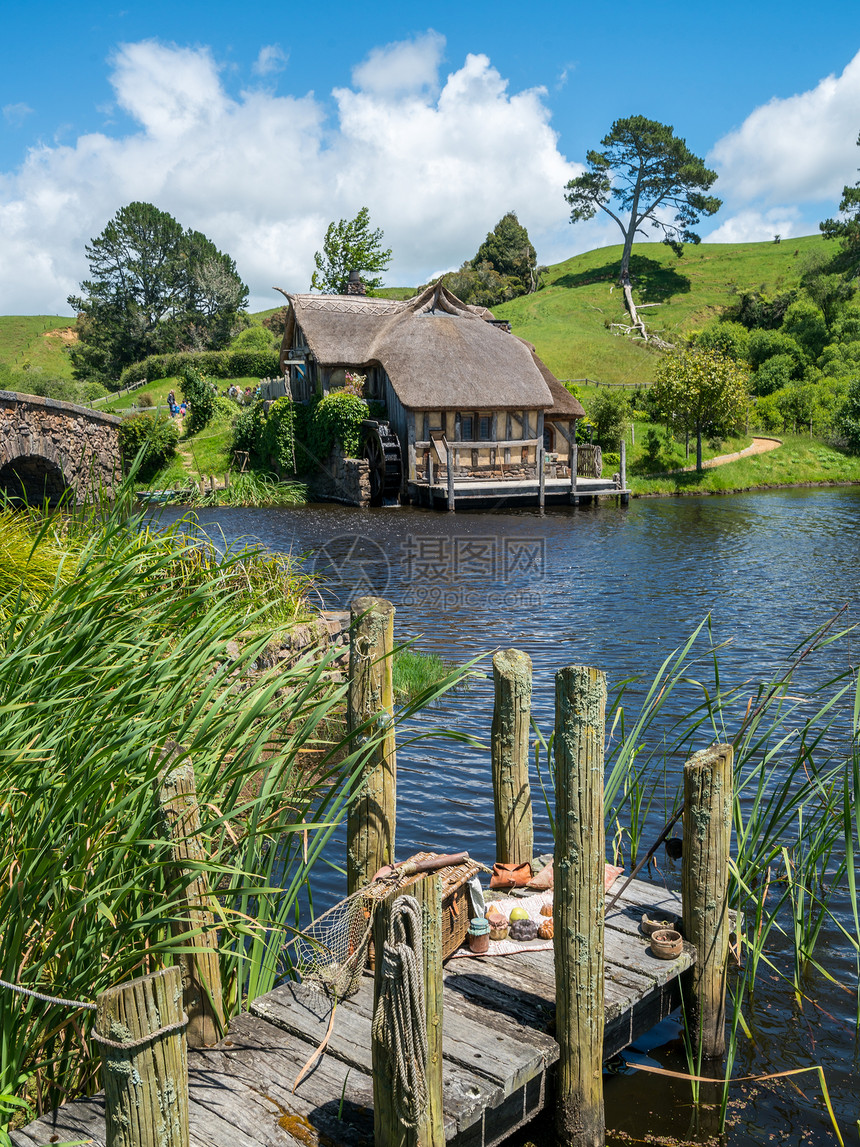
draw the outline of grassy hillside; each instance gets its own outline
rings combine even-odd
[[[75,320],[73,316],[0,316],[0,362],[19,369],[24,368],[28,365],[52,377],[71,378],[71,363],[66,349],[73,338],[72,329]]]
[[[515,333],[533,342],[541,356],[560,379],[589,378],[602,382],[651,382],[656,355],[644,346],[611,332],[610,324],[625,321],[623,297],[616,285],[622,249],[620,245],[588,252],[551,267],[542,290],[493,308],[497,317],[509,318]],[[733,292],[752,288],[785,289],[798,281],[807,255],[822,248],[826,242],[820,235],[774,243],[708,244],[686,247],[680,259],[669,248],[659,243],[637,243],[630,265],[637,305],[658,303],[642,312],[650,329],[670,342],[705,323],[733,300]]]

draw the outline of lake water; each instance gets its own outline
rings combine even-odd
[[[712,640],[729,644],[718,654],[723,681],[766,680],[785,664],[795,646],[846,606],[839,628],[858,618],[858,556],[860,552],[860,490],[789,490],[727,497],[633,500],[625,509],[607,501],[593,508],[450,515],[409,509],[364,510],[328,505],[288,509],[225,509],[200,511],[200,521],[231,542],[244,537],[279,552],[308,555],[308,565],[326,572],[326,605],[342,607],[355,589],[387,595],[397,607],[395,636],[455,662],[510,645],[527,651],[534,663],[533,715],[542,731],[552,731],[554,671],[570,663],[594,664],[605,671],[610,685],[640,674],[645,682],[710,612]],[[805,990],[817,1002],[799,1010],[776,976],[760,976],[751,1041],[743,1040],[734,1075],[753,1074],[821,1063],[846,1141],[856,1141],[858,1114],[858,1046],[855,1029],[856,961],[836,926],[826,926],[817,954],[825,966],[837,967],[848,993],[811,972]],[[480,859],[492,860],[494,833],[488,752],[430,738],[398,751],[398,853],[469,850]],[[729,1143],[835,1143],[814,1074],[731,1092],[740,1102]],[[635,1073],[606,1080],[607,1124],[637,1137],[650,1133],[689,1138],[689,1086]],[[492,707],[492,676],[450,696],[416,720],[416,732],[453,727],[488,742]],[[852,635],[802,665],[798,684],[808,688],[853,664],[860,639]],[[678,1026],[667,1022],[637,1049],[641,1056],[683,1072],[687,1063],[674,1047]],[[534,779],[536,849],[552,849],[547,820]],[[657,802],[644,838],[648,844],[664,822],[665,802]],[[340,878],[332,873],[320,877],[323,900],[341,894]],[[665,799],[670,803],[679,782],[680,761],[670,762]],[[676,885],[679,873],[661,856],[659,878]],[[692,685],[678,693],[673,711],[701,693]],[[179,516],[179,510],[165,510],[162,522]],[[636,709],[634,688],[627,708]]]

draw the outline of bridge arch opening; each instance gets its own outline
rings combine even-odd
[[[56,505],[64,496],[69,487],[59,466],[50,460],[38,455],[15,457],[0,468],[0,489],[13,501],[22,502],[26,501],[29,505],[41,505],[47,499],[50,505]]]

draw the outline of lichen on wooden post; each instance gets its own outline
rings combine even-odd
[[[185,950],[179,956],[185,1010],[189,1019],[187,1035],[191,1047],[213,1046],[225,1031],[217,932],[215,928],[214,904],[202,866],[206,857],[200,833],[201,826],[192,761],[178,745],[168,741],[161,755],[164,765],[159,775],[156,788],[156,801],[164,837],[170,843],[171,861],[169,872],[171,891],[181,902],[172,921],[172,935],[182,938]]]
[[[443,1034],[442,918],[442,886],[439,876],[428,875],[409,888],[409,893],[415,896],[422,908],[422,964],[423,968],[427,1041],[427,1065],[426,1074],[428,1101],[426,1112],[417,1129],[416,1142],[421,1147],[445,1147],[444,1117],[442,1100]]]
[[[173,966],[109,989],[97,998],[95,1036],[101,1050],[106,1109],[107,1147],[189,1147],[187,1054],[185,1033],[183,1029],[182,984],[179,968]]]
[[[359,748],[373,736],[374,744],[364,765],[358,794],[350,805],[347,827],[347,885],[350,894],[369,883],[378,869],[394,862],[396,815],[396,756],[393,717],[393,637],[394,605],[383,598],[361,597],[352,603],[347,720],[353,748]]]
[[[496,836],[496,860],[507,863],[525,863],[533,858],[533,822],[529,775],[529,738],[531,711],[532,662],[527,654],[514,648],[494,654],[493,665],[495,695],[492,727],[491,750]]]
[[[556,773],[556,806],[553,909],[556,994],[556,1035],[559,1045],[556,1120],[557,1141],[569,1147],[601,1147],[605,1136],[602,1070],[604,1026],[604,881],[605,843],[603,793],[606,684],[604,673],[594,668],[573,665],[556,673],[555,761]]]
[[[689,975],[686,1014],[695,1049],[705,1058],[719,1057],[725,1052],[725,991],[730,929],[728,911],[729,856],[732,826],[733,777],[733,749],[731,745],[717,745],[690,756],[684,767],[683,857],[682,866],[682,909],[685,938],[696,948],[697,959]]]

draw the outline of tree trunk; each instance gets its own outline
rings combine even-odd
[[[696,468],[697,472],[701,472],[703,468],[702,459],[702,433],[701,428],[697,423],[696,432]]]

